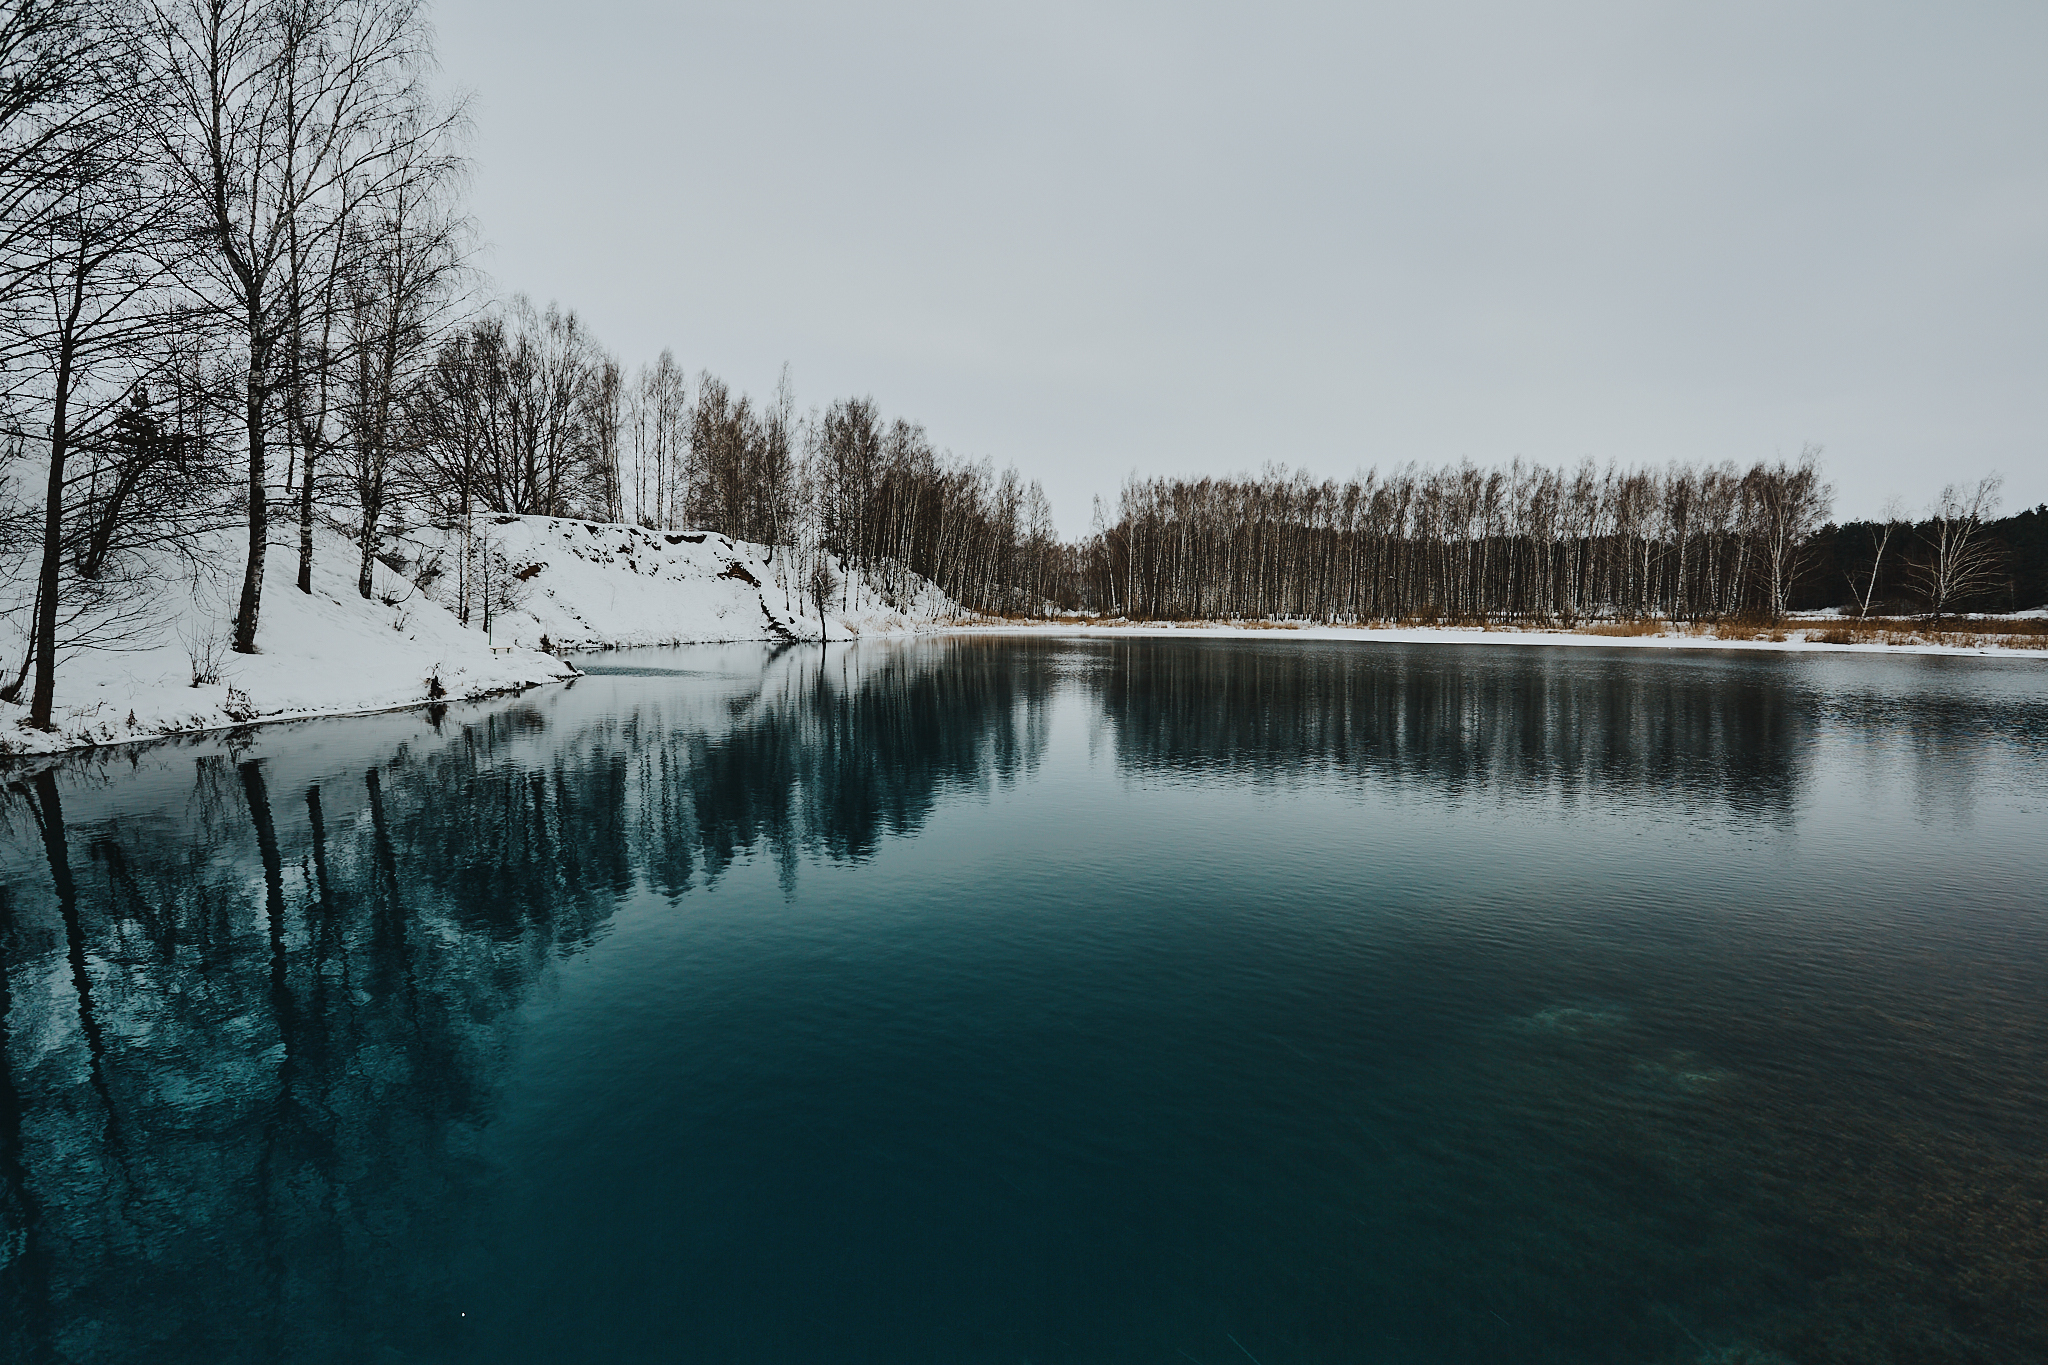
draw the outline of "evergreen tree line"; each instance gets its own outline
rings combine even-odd
[[[1839,607],[1862,614],[1899,615],[1928,611],[1938,584],[1933,574],[1945,536],[1951,548],[1949,563],[1956,564],[1953,546],[1956,531],[1969,529],[1966,523],[1932,514],[1910,519],[1897,515],[1824,526],[1813,540],[1807,574],[1795,590],[1794,605],[1801,608]],[[1956,611],[2009,612],[2048,606],[2048,503],[2006,517],[1984,520],[1961,567],[1977,570],[1974,583],[1948,601]]]

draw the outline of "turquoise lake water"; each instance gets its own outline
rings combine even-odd
[[[805,649],[709,647],[593,655],[573,686],[419,712],[277,726],[0,772],[0,1357],[11,1361],[1400,1362],[2036,1362],[2048,1358],[2048,665],[2015,660],[1269,641],[960,637]]]

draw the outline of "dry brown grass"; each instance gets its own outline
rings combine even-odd
[[[1669,629],[1669,623],[1657,617],[1639,618],[1593,624],[1580,628],[1582,633],[1605,637],[1628,638],[1664,635]]]
[[[2048,620],[2037,618],[1952,619],[1940,622],[1898,617],[1838,618],[1815,622],[1748,617],[1706,621],[1676,622],[1653,616],[1612,621],[1518,620],[1509,621],[1417,615],[1395,621],[1363,620],[1330,624],[1358,630],[1461,628],[1503,632],[1562,631],[1607,638],[1642,638],[1672,635],[1731,642],[1800,640],[1823,645],[1937,646],[2048,651]],[[1050,617],[968,616],[947,624],[995,624],[1114,627],[1143,625],[1226,626],[1248,630],[1297,631],[1309,624],[1298,620],[1136,620],[1064,612]]]
[[[1492,630],[1504,628],[1501,623],[1484,616],[1442,613],[1405,615],[1390,623],[1394,629],[1441,629],[1446,628]]]
[[[2027,650],[2048,650],[2048,622],[2036,618],[1933,621],[1874,617],[1861,619],[1843,618],[1803,633],[1808,642],[1832,645],[1878,644],[1899,647],[1937,645],[1963,648],[1997,648]]]
[[[1751,617],[1738,617],[1718,620],[1689,622],[1684,626],[1685,633],[1696,637],[1732,641],[1757,641],[1784,642],[1788,638],[1784,624]]]

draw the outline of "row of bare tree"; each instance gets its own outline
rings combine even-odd
[[[475,512],[576,517],[713,531],[768,547],[788,586],[823,604],[853,589],[825,566],[835,560],[854,569],[893,602],[906,603],[927,579],[974,611],[1032,612],[1068,593],[1072,552],[1058,544],[1044,491],[1010,470],[963,462],[935,450],[921,426],[884,418],[871,398],[852,398],[800,415],[787,369],[768,402],[759,403],[707,372],[690,379],[667,350],[632,378],[571,313],[515,300],[509,310],[468,323],[439,345],[411,409],[416,415],[393,489],[403,489],[405,510],[423,520],[466,526]]]
[[[1073,601],[1098,610],[1143,618],[1299,618],[1339,622],[1410,619],[1571,621],[1591,617],[1663,617],[1680,620],[1785,615],[1830,510],[1832,496],[1810,447],[1797,461],[1636,469],[1543,466],[1404,468],[1337,483],[1275,469],[1258,478],[1132,480],[1124,489],[1116,520],[1085,545]],[[1969,488],[1946,488],[1917,535],[1909,572],[1922,605],[1938,615],[1982,588],[1997,565],[1983,527],[1996,503],[1996,477]],[[1883,524],[1870,558],[1849,571],[1865,612],[1887,548],[1897,551],[1913,530],[1896,514]]]
[[[38,468],[43,505],[10,523],[10,539],[37,542],[31,645],[10,694],[33,672],[31,721],[49,724],[58,646],[119,629],[145,584],[197,529],[239,521],[248,543],[232,628],[235,649],[254,652],[276,499],[298,518],[299,586],[308,591],[320,491],[345,487],[361,510],[365,590],[378,520],[412,422],[406,406],[437,331],[459,301],[461,223],[451,194],[461,110],[435,103],[423,79],[431,63],[428,28],[418,0],[9,0],[0,10],[0,353],[9,454]]]
[[[990,463],[968,464],[935,452],[923,429],[900,419],[885,424],[871,399],[838,401],[813,426],[812,463],[817,535],[823,545],[879,583],[885,593],[897,597],[914,590],[916,578],[928,579],[968,609],[985,613],[1038,614],[1066,590],[1066,555],[1056,536],[1047,499],[1037,481],[1026,485],[1013,467],[998,474]]]

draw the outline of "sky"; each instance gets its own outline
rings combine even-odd
[[[764,396],[787,363],[802,406],[859,394],[926,427],[935,445],[1042,481],[1064,535],[1082,535],[1129,475],[1236,473],[1278,463],[1334,478],[1405,463],[1756,461],[1820,446],[1841,517],[1871,515],[1892,497],[1921,508],[1945,482],[2003,474],[2007,512],[2048,501],[2048,7],[2041,4],[1193,4],[687,4],[439,0],[433,11],[444,87],[471,100],[471,205],[491,286],[572,307],[630,368],[670,347],[683,365]]]

